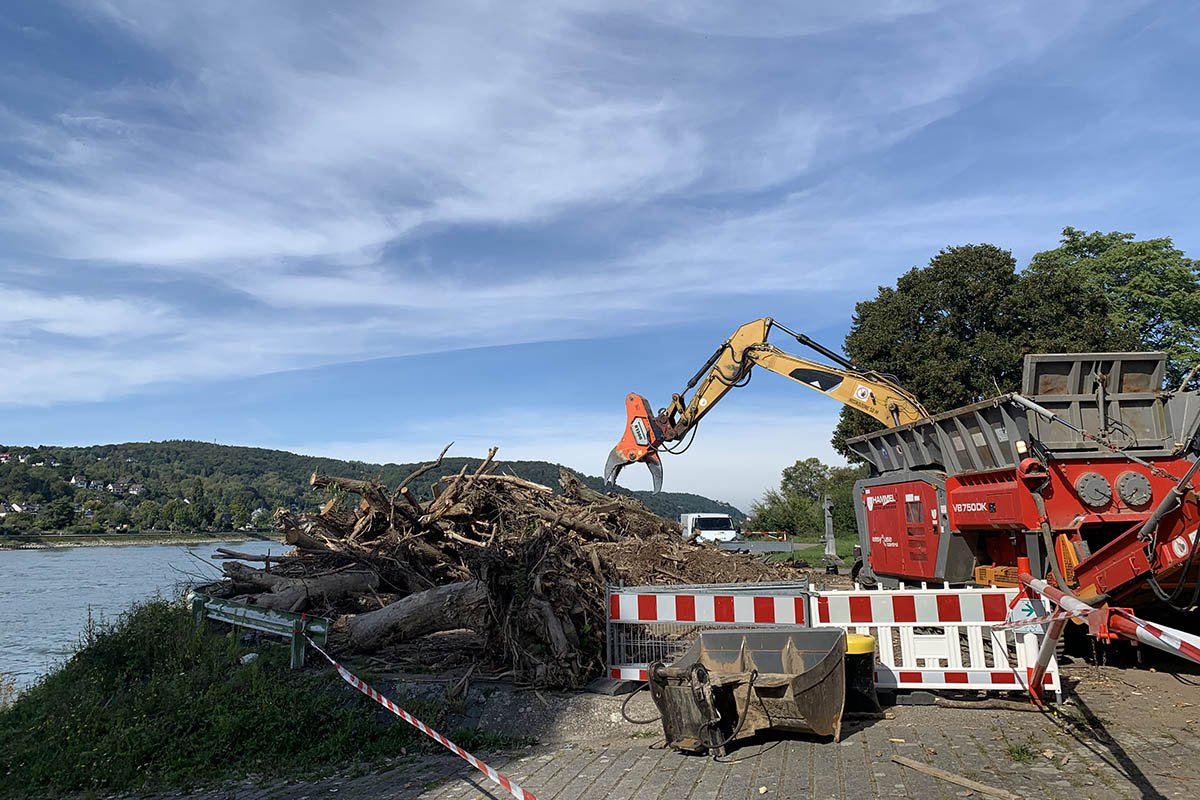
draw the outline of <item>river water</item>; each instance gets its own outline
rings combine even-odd
[[[291,548],[278,542],[257,541],[217,542],[194,545],[143,545],[78,547],[31,550],[0,550],[0,672],[16,679],[18,687],[27,686],[72,654],[90,615],[95,621],[112,622],[135,602],[157,595],[173,597],[184,583],[217,577],[220,563],[209,558],[220,546],[251,554],[282,554]]]

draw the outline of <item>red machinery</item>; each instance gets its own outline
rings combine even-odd
[[[1022,391],[850,440],[848,446],[872,466],[872,475],[856,484],[862,560],[859,580],[894,585],[903,580],[1019,585],[1018,559],[1029,558],[1033,577],[1046,579],[1084,600],[1139,607],[1161,603],[1177,610],[1191,610],[1200,599],[1200,558],[1196,558],[1200,508],[1190,482],[1199,462],[1200,393],[1161,391],[1166,356],[1160,353],[1108,353],[1027,356]]]

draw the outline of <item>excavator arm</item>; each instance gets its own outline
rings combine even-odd
[[[897,426],[925,418],[928,414],[915,397],[899,387],[893,377],[856,368],[842,356],[767,317],[742,325],[716,351],[685,387],[683,392],[674,394],[669,405],[654,415],[646,398],[633,394],[626,396],[627,425],[622,439],[610,454],[605,469],[606,484],[613,484],[621,469],[634,462],[648,463],[656,492],[660,490],[662,481],[660,448],[668,452],[667,443],[680,441],[730,390],[746,384],[755,366],[777,373],[863,412],[890,426]],[[765,341],[772,328],[777,328],[836,362],[837,367],[808,360],[783,351]]]

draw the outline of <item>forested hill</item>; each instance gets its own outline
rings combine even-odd
[[[327,497],[309,488],[309,477],[314,471],[343,477],[378,478],[393,487],[421,464],[376,464],[305,456],[283,451],[186,441],[170,441],[82,447],[0,447],[0,462],[7,452],[7,463],[0,463],[0,512],[15,503],[24,510],[0,517],[0,530],[118,527],[126,524],[140,529],[229,530],[254,522],[258,527],[270,524],[263,516],[280,506],[303,510],[316,508]],[[686,512],[724,512],[739,520],[745,516],[732,505],[689,493],[630,492],[658,514],[671,518]],[[557,488],[559,465],[541,461],[498,461],[494,469]],[[411,486],[426,495],[437,478],[479,465],[479,458],[446,458],[441,467],[418,478]],[[590,487],[602,489],[602,478],[576,474]]]

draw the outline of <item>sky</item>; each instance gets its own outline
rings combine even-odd
[[[1171,237],[1189,255],[1200,253],[1196,207],[1200,161],[1200,8],[1190,3],[852,1],[727,3],[537,2],[221,2],[16,0],[0,7],[0,439],[5,445],[79,445],[186,438],[377,462],[425,461],[453,439],[452,453],[556,461],[598,475],[625,422],[624,395],[634,390],[661,408],[739,324],[768,315],[837,349],[851,324],[855,305],[947,246],[987,241],[1012,250],[1022,266],[1034,252],[1055,247],[1063,226]],[[828,443],[839,409],[832,400],[766,372],[707,416],[688,454],[666,459],[664,489],[697,492],[747,508],[799,457],[841,462]],[[632,489],[650,485],[638,465],[621,476]]]

